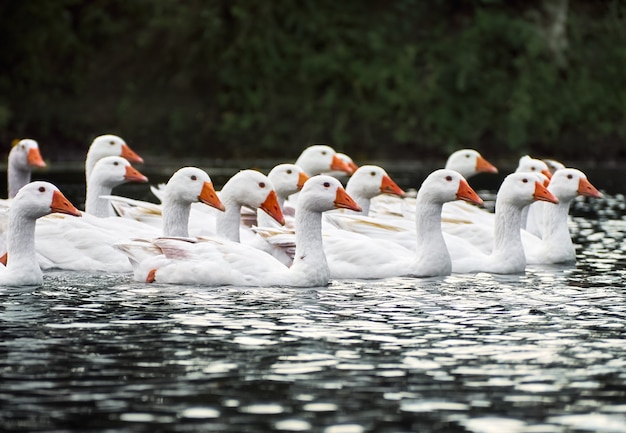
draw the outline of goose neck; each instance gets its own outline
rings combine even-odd
[[[568,218],[569,210],[572,200],[566,200],[560,199],[559,204],[544,203],[543,210],[543,217],[542,221],[544,225],[542,232],[543,234],[543,238],[547,240],[556,239],[564,241],[569,241],[571,244],[571,239],[568,226]]]
[[[30,182],[31,178],[31,173],[30,169],[25,169],[10,161],[7,172],[8,194],[8,198],[14,198],[20,188]]]
[[[500,254],[511,255],[520,253],[524,255],[521,237],[522,209],[516,206],[506,203],[496,203],[496,210],[494,232],[493,254]]]
[[[7,263],[7,267],[11,267],[24,266],[26,263],[35,262],[35,228],[36,220],[31,218],[24,217],[11,209],[9,219],[9,225],[7,237],[7,251],[9,259]]]
[[[111,207],[108,199],[102,198],[100,196],[111,195],[112,187],[99,182],[92,181],[87,184],[85,211],[87,213],[99,217],[107,217],[111,216]]]
[[[219,235],[235,242],[240,242],[241,205],[227,200],[222,200],[225,207],[225,211],[219,214],[216,219],[216,230]]]
[[[190,213],[190,204],[175,200],[172,199],[166,196],[163,202],[163,215],[162,224],[163,236],[188,237],[188,224]]]
[[[296,213],[295,228],[296,226],[296,248],[294,262],[294,266],[306,266],[319,268],[319,270],[328,269],[326,257],[324,253],[322,237],[322,213],[311,211],[305,208],[300,208]]]
[[[441,223],[441,215],[443,207],[443,203],[422,203],[418,202],[416,209],[416,235],[417,241],[416,258],[417,262],[424,261],[426,256],[433,257],[437,256],[441,264],[451,267],[451,261],[442,232]]]

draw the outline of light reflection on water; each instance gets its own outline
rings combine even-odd
[[[0,288],[0,373],[0,421],[4,431],[154,431],[281,432],[310,431],[333,433],[433,431],[444,432],[626,432],[625,243],[626,224],[611,198],[594,207],[583,201],[577,203],[571,229],[580,252],[576,267],[530,267],[523,276],[495,276],[487,274],[425,279],[396,278],[376,281],[337,281],[328,287],[309,289],[223,288],[177,287],[133,283],[128,275],[93,275],[59,272],[47,273],[43,288]]]

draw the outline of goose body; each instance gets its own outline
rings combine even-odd
[[[322,175],[313,177],[306,182],[300,194],[296,216],[296,228],[297,246],[296,257],[292,266],[288,268],[273,257],[250,246],[224,240],[212,239],[201,242],[168,238],[160,239],[147,243],[130,243],[117,245],[121,250],[128,254],[135,267],[135,280],[182,284],[258,286],[285,286],[308,287],[328,285],[330,273],[324,253],[321,230],[322,212],[338,207],[358,210],[358,206],[347,194],[337,179]]]
[[[37,260],[35,245],[35,228],[37,219],[53,212],[63,213],[75,216],[81,216],[80,212],[71,204],[55,186],[47,182],[31,182],[20,189],[13,200],[9,213],[7,240],[7,262],[6,267],[0,270],[0,285],[39,285],[43,283],[43,275]]]

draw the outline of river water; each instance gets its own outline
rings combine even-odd
[[[43,287],[0,288],[0,430],[8,432],[306,432],[339,433],[384,432],[472,432],[479,433],[626,432],[626,225],[623,196],[613,195],[600,200],[577,200],[572,212],[571,231],[578,248],[576,266],[529,267],[525,275],[501,277],[487,274],[421,279],[399,278],[371,281],[335,281],[328,287],[306,289],[182,287],[134,283],[128,275],[47,272]]]

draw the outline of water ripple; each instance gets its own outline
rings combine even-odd
[[[576,266],[531,266],[524,275],[502,276],[483,274],[422,279],[396,278],[378,281],[336,281],[327,287],[300,289],[174,287],[133,283],[128,275],[47,272],[42,288],[3,288],[0,303],[0,373],[0,420],[5,431],[95,431],[217,431],[224,432],[311,431],[339,433],[390,431],[553,432],[626,432],[626,347],[623,343],[626,320],[626,221],[605,215],[596,220],[572,217],[572,232],[579,251]]]

